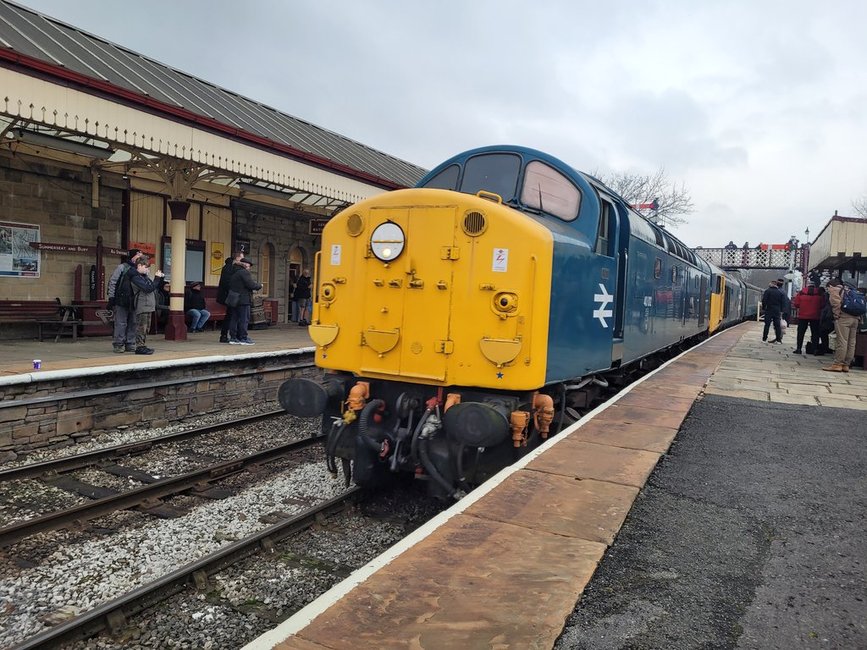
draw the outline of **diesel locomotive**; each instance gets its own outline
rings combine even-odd
[[[415,188],[389,192],[350,206],[327,223],[314,267],[314,307],[309,333],[316,346],[316,364],[325,371],[323,382],[291,378],[278,392],[285,411],[303,417],[323,416],[327,467],[337,473],[337,459],[360,486],[375,486],[398,474],[427,481],[432,493],[457,498],[575,419],[576,408],[590,405],[596,390],[640,367],[650,365],[661,352],[755,314],[759,291],[704,261],[670,233],[645,219],[603,183],[538,150],[513,146],[491,146],[458,154],[432,170]]]

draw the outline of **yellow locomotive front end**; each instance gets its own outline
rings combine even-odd
[[[439,386],[464,386],[512,391],[532,390],[543,385],[545,377],[553,244],[551,233],[536,221],[502,203],[496,195],[471,195],[437,189],[410,189],[388,193],[355,205],[334,217],[325,228],[315,267],[316,290],[310,335],[317,346],[316,361],[321,368],[347,372],[363,378]]]

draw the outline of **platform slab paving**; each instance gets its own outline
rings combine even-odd
[[[827,372],[821,369],[833,363],[833,355],[816,356],[794,354],[794,333],[784,335],[783,345],[772,345],[761,341],[762,323],[750,323],[743,326],[745,334],[722,362],[703,392],[708,394],[790,405],[816,405],[863,410],[867,410],[867,371],[855,366],[847,373]]]
[[[168,341],[161,335],[148,336],[147,345],[156,351],[151,355],[137,355],[133,353],[117,354],[113,352],[111,337],[83,337],[74,342],[64,338],[55,343],[53,338],[48,341],[25,340],[3,341],[0,347],[0,377],[30,374],[37,375],[42,372],[90,367],[102,367],[118,365],[134,366],[146,362],[188,359],[200,357],[221,356],[227,357],[314,347],[306,328],[291,324],[281,324],[262,330],[251,331],[250,336],[257,343],[253,346],[231,345],[219,342],[219,330],[189,335],[186,341]],[[33,371],[33,359],[41,359],[41,371]]]
[[[733,329],[679,359],[622,397],[634,396],[623,404],[617,403],[566,435],[549,450],[507,476],[502,483],[377,572],[295,634],[274,646],[282,650],[322,648],[551,648],[562,630],[563,624],[624,521],[640,489],[671,442],[697,394],[744,331]],[[676,395],[666,399],[667,386],[676,386]]]

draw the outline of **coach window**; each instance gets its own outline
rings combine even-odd
[[[517,155],[511,154],[487,154],[471,157],[465,164],[460,189],[461,193],[476,194],[481,191],[497,194],[502,198],[503,202],[509,202],[515,199],[518,177],[520,171],[521,161]]]
[[[457,188],[459,172],[459,166],[453,164],[440,172],[426,183],[424,187],[428,188],[454,190]]]
[[[538,161],[533,161],[526,166],[521,202],[526,207],[550,214],[566,221],[572,221],[577,218],[581,197],[580,192],[568,178],[546,164]]]

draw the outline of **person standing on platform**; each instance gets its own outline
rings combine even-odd
[[[133,248],[128,251],[127,261],[118,265],[110,277],[107,290],[108,304],[108,309],[112,311],[114,323],[113,340],[113,349],[115,353],[131,352],[135,350],[136,328],[136,320],[135,311],[131,304],[132,299],[131,278],[136,272],[136,263],[142,255],[141,249]]]
[[[221,324],[220,343],[230,343],[229,331],[231,319],[232,309],[226,302],[231,277],[240,266],[240,261],[243,257],[243,253],[238,252],[231,258],[227,259],[221,271],[216,298],[217,303],[224,306],[226,310],[225,316]]]
[[[771,343],[778,344],[782,344],[781,316],[784,303],[784,294],[779,288],[776,281],[771,281],[768,288],[764,292],[762,299],[762,307],[764,314],[764,325],[762,341],[766,342],[771,324],[773,324],[776,337]]]
[[[788,323],[791,319],[791,302],[789,297],[786,292],[785,281],[782,277],[777,280],[777,285],[783,295],[783,304],[781,314],[782,319]]]
[[[833,372],[849,372],[849,367],[853,360],[860,317],[848,313],[842,310],[843,300],[843,294],[846,288],[840,279],[833,279],[828,282],[827,288],[829,301],[833,312],[836,343],[834,358],[834,362],[823,370]]]
[[[819,344],[818,348],[814,353],[815,356],[821,356],[831,352],[829,341],[830,335],[834,330],[834,324],[833,311],[830,304],[827,291],[825,287],[819,285],[818,289],[822,297],[822,307],[819,319]]]
[[[248,331],[252,299],[252,291],[261,289],[262,285],[254,280],[250,272],[253,262],[245,257],[239,261],[240,268],[233,273],[229,282],[229,292],[227,296],[227,302],[232,302],[232,292],[237,293],[237,305],[233,307],[230,328],[230,344],[253,345],[254,341],[249,338]]]
[[[297,322],[299,319],[297,302],[294,294],[297,281],[293,276],[291,279],[288,293],[289,303],[288,318],[289,322]]]
[[[146,258],[142,257],[137,260],[137,272],[132,279],[133,304],[137,321],[135,354],[142,355],[148,355],[153,354],[154,350],[146,346],[146,340],[151,324],[151,317],[156,309],[156,293],[162,290],[165,281],[163,272],[158,269],[155,273],[155,279],[151,280],[148,275],[150,263]]]
[[[795,354],[802,354],[802,346],[807,327],[809,326],[811,337],[808,352],[813,353],[818,349],[820,332],[819,323],[824,297],[812,280],[792,300],[792,306],[798,310],[797,336]]]
[[[184,308],[186,315],[190,317],[190,326],[189,331],[199,333],[203,332],[203,327],[210,317],[210,313],[206,308],[206,302],[204,297],[201,292],[202,286],[200,282],[193,282],[190,287],[185,297],[185,303]]]
[[[305,268],[296,285],[293,295],[298,304],[299,316],[299,326],[308,326],[310,314],[311,285],[310,270]]]

